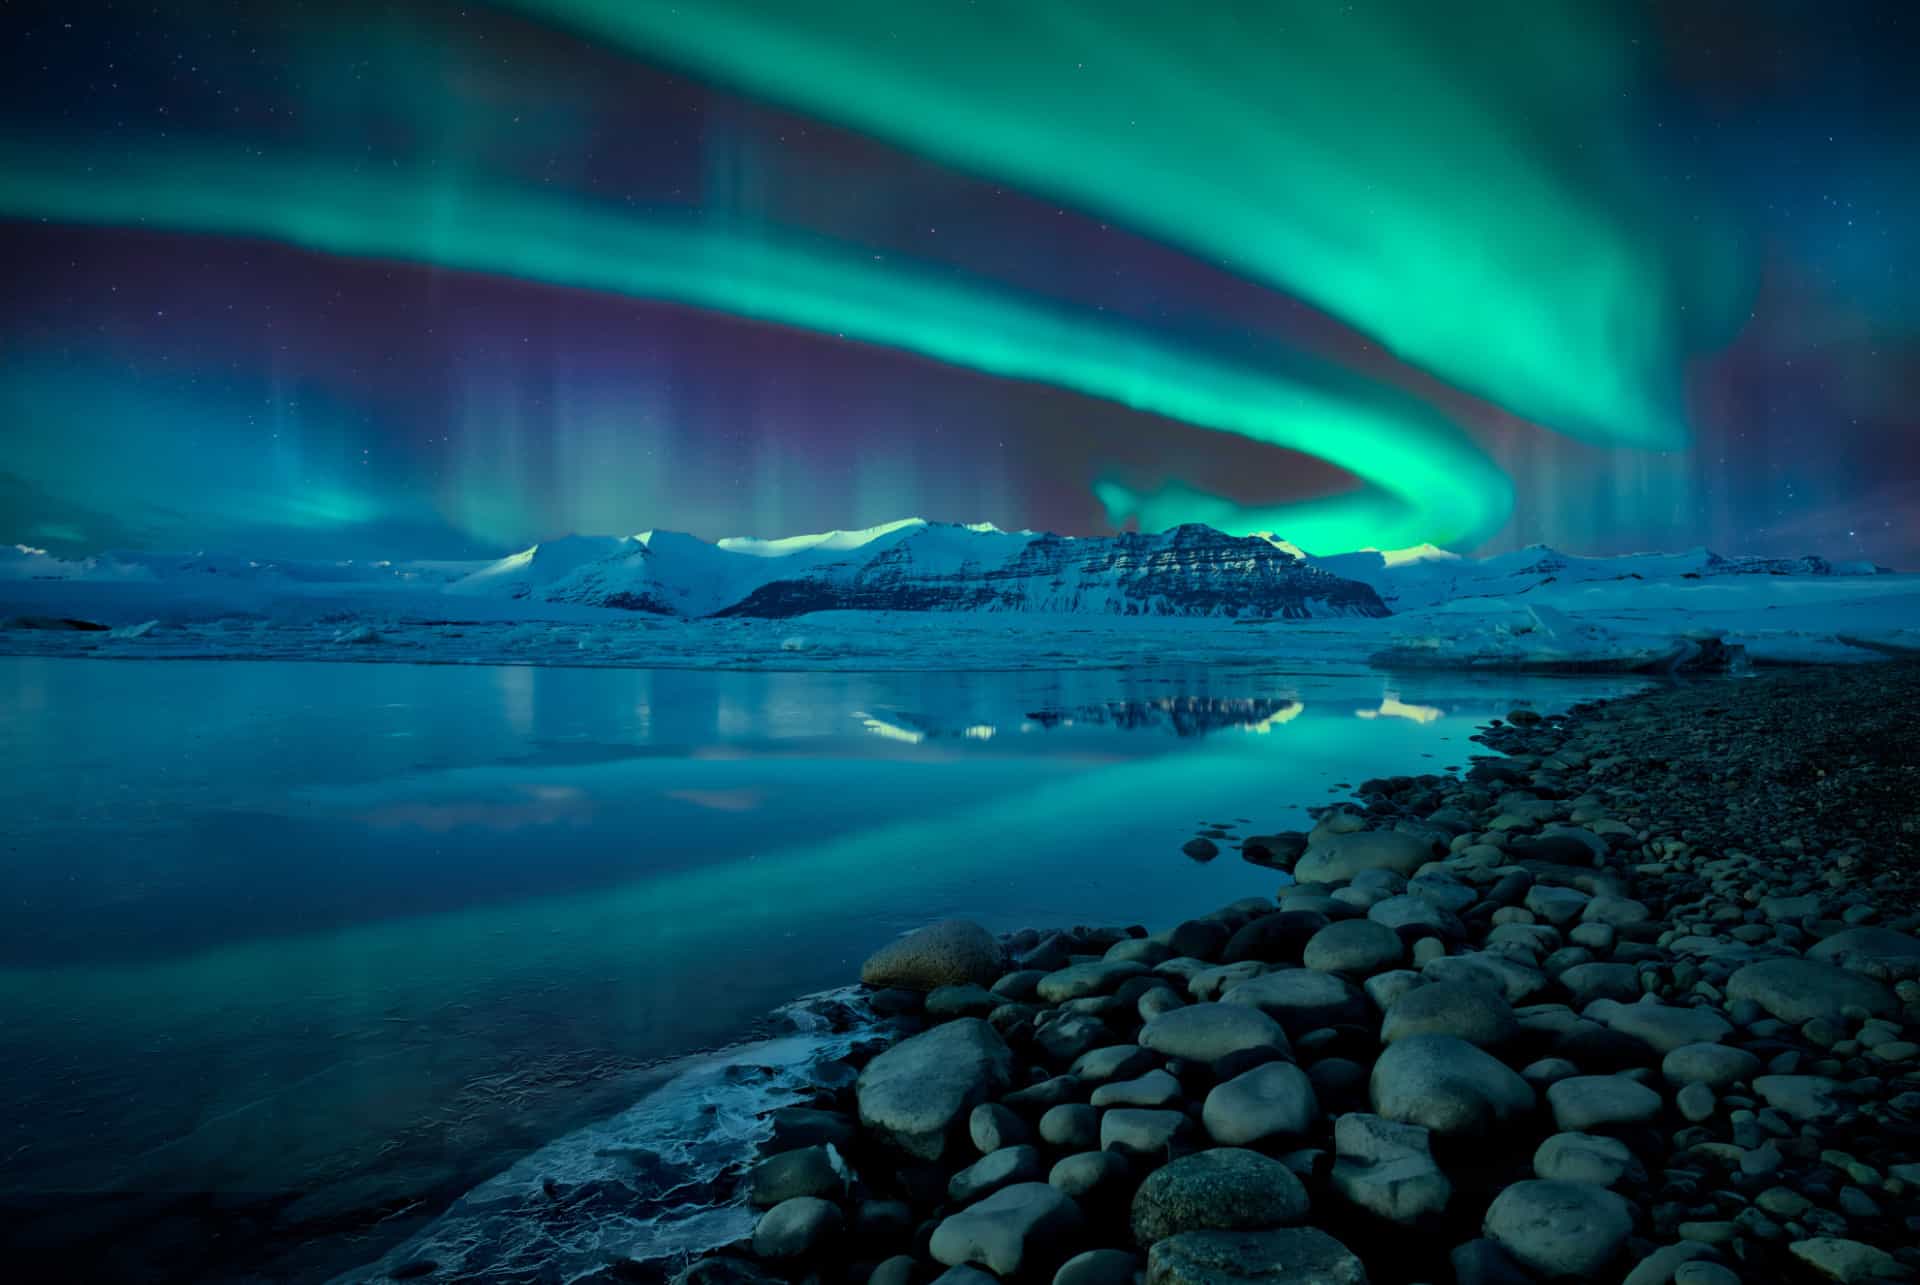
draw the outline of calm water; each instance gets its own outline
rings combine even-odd
[[[1523,701],[1545,710],[1633,687],[1623,682],[1228,673],[1216,671],[918,674],[722,673],[278,663],[133,663],[0,659],[0,1031],[0,1199],[45,1213],[34,1233],[46,1242],[120,1218],[151,1277],[187,1279],[269,1253],[277,1275],[367,1260],[513,1158],[645,1094],[662,1059],[739,1040],[782,1001],[849,981],[863,955],[893,934],[938,916],[967,915],[998,929],[1078,922],[1171,922],[1280,882],[1231,851],[1200,865],[1179,852],[1200,823],[1250,818],[1236,833],[1293,827],[1340,782],[1466,763],[1475,726]],[[232,1232],[226,1258],[202,1245],[214,1226]]]

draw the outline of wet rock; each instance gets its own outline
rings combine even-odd
[[[1341,977],[1304,968],[1287,968],[1248,980],[1227,993],[1220,1006],[1247,1006],[1258,1010],[1279,1023],[1290,1036],[1329,1026],[1364,1023],[1370,1018],[1365,994]]]
[[[978,984],[969,983],[964,985],[953,985],[938,987],[928,993],[924,1003],[924,1011],[931,1017],[941,1020],[965,1016],[984,1017],[1004,1003],[1004,999]]]
[[[1859,1008],[1876,1015],[1898,1014],[1900,1007],[1898,999],[1886,985],[1871,978],[1813,959],[1777,958],[1750,964],[1731,974],[1725,990],[1730,1000],[1751,1000],[1772,1016],[1797,1025],[1820,1017],[1835,1021],[1844,1019],[1849,1008]]]
[[[829,1143],[773,1155],[754,1166],[748,1179],[749,1202],[756,1207],[769,1208],[796,1197],[811,1196],[826,1198],[845,1196],[851,1175],[836,1150]]]
[[[1835,966],[1886,982],[1920,976],[1920,937],[1883,927],[1856,927],[1836,933],[1821,940],[1806,951],[1806,959]]]
[[[1009,1186],[941,1221],[933,1233],[928,1249],[935,1260],[948,1266],[975,1265],[1004,1277],[1049,1270],[1065,1259],[1079,1243],[1085,1221],[1076,1203],[1048,1183],[1032,1182]]]
[[[1045,1176],[1046,1169],[1037,1150],[1030,1145],[1016,1145],[997,1150],[955,1174],[948,1184],[948,1197],[959,1204],[971,1203],[1013,1183],[1029,1183],[1041,1181]]]
[[[1662,1100],[1657,1092],[1626,1076],[1579,1076],[1559,1081],[1548,1088],[1547,1096],[1557,1127],[1564,1132],[1585,1132],[1595,1129],[1647,1123],[1657,1118],[1662,1108]]]
[[[975,1148],[984,1155],[1029,1141],[1033,1132],[1025,1121],[1007,1107],[996,1103],[983,1103],[973,1109],[969,1116],[969,1134]]]
[[[1312,1131],[1320,1115],[1313,1084],[1299,1067],[1289,1062],[1273,1062],[1250,1070],[1217,1086],[1206,1096],[1201,1119],[1209,1137],[1222,1146],[1247,1146],[1278,1139],[1303,1136]]]
[[[1229,963],[1245,960],[1298,963],[1309,940],[1329,923],[1327,915],[1305,910],[1287,910],[1261,916],[1236,931],[1223,949],[1221,959]]]
[[[1104,1112],[1100,1118],[1099,1143],[1100,1149],[1153,1159],[1165,1159],[1170,1145],[1190,1132],[1191,1124],[1187,1115],[1177,1111],[1130,1108],[1116,1108]]]
[[[1100,1113],[1093,1106],[1069,1103],[1056,1106],[1045,1112],[1041,1119],[1039,1129],[1042,1140],[1052,1146],[1067,1150],[1083,1150],[1095,1147],[1099,1142]]]
[[[990,984],[1000,976],[1003,962],[1002,948],[996,938],[979,924],[963,920],[946,920],[921,928],[880,948],[863,963],[861,981],[871,987],[895,987],[924,992],[948,985]]]
[[[1156,1068],[1137,1078],[1103,1084],[1094,1090],[1091,1097],[1092,1105],[1097,1108],[1114,1106],[1163,1107],[1178,1104],[1183,1092],[1180,1082],[1165,1070]]]
[[[1053,1279],[1053,1285],[1132,1285],[1144,1264],[1139,1254],[1116,1249],[1097,1249],[1077,1255],[1063,1264]]]
[[[1485,1217],[1484,1232],[1523,1265],[1547,1277],[1597,1278],[1622,1255],[1632,1228],[1632,1214],[1627,1202],[1615,1193],[1593,1184],[1529,1179],[1506,1187],[1492,1202]]]
[[[1218,844],[1203,836],[1196,836],[1182,845],[1182,853],[1197,862],[1207,862],[1215,858],[1219,852]]]
[[[1611,1188],[1625,1182],[1639,1185],[1647,1179],[1644,1167],[1625,1144],[1613,1138],[1575,1132],[1563,1132],[1547,1137],[1534,1152],[1533,1165],[1536,1176],[1545,1180],[1586,1183]]]
[[[1829,1077],[1802,1075],[1765,1075],[1752,1080],[1753,1090],[1772,1108],[1797,1121],[1816,1122],[1832,1119],[1841,1113],[1842,1108],[1839,1098],[1841,1085]]]
[[[919,1159],[938,1160],[946,1153],[950,1133],[974,1106],[1008,1089],[1013,1056],[997,1032],[980,1019],[963,1018],[911,1037],[882,1052],[861,1071],[855,1088],[861,1123],[898,1148]]]
[[[1791,1254],[1822,1277],[1845,1285],[1870,1279],[1908,1275],[1891,1255],[1864,1242],[1834,1237],[1815,1237],[1793,1242],[1788,1247]]]
[[[1242,1049],[1267,1048],[1285,1054],[1290,1050],[1282,1025],[1257,1008],[1245,1004],[1206,1003],[1173,1010],[1153,1018],[1142,1029],[1138,1040],[1143,1047],[1164,1055],[1208,1064]]]
[[[1367,918],[1393,930],[1406,942],[1430,936],[1447,941],[1458,941],[1465,937],[1465,928],[1456,916],[1427,900],[1407,893],[1379,901],[1368,909]]]
[[[1188,1155],[1155,1170],[1142,1183],[1132,1203],[1131,1225],[1136,1241],[1144,1247],[1179,1233],[1200,1230],[1248,1230],[1286,1226],[1304,1221],[1310,1208],[1307,1193],[1297,1177],[1280,1162],[1253,1151],[1236,1148],[1217,1148]]]
[[[1092,1200],[1118,1191],[1127,1185],[1131,1177],[1131,1168],[1126,1158],[1119,1153],[1102,1150],[1080,1152],[1064,1157],[1053,1166],[1048,1175],[1048,1183],[1075,1200]]]
[[[1072,965],[1050,973],[1041,978],[1036,987],[1037,996],[1043,1003],[1058,1004],[1084,997],[1109,994],[1130,978],[1146,974],[1149,970],[1145,964],[1124,960],[1102,960]]]
[[[1430,1131],[1419,1126],[1399,1123],[1368,1114],[1352,1113],[1341,1116],[1335,1124],[1335,1160],[1331,1174],[1332,1187],[1348,1202],[1380,1218],[1407,1226],[1440,1216],[1451,1198],[1452,1185],[1431,1156]]]
[[[1561,971],[1558,980],[1572,996],[1575,1005],[1582,1007],[1599,998],[1631,1003],[1642,994],[1638,970],[1629,964],[1593,962],[1575,966]]]
[[[1357,831],[1316,838],[1296,863],[1293,873],[1297,882],[1345,883],[1367,869],[1387,869],[1403,876],[1410,876],[1436,854],[1431,839],[1392,831]]]
[[[1308,969],[1322,972],[1339,973],[1355,978],[1366,977],[1398,965],[1405,958],[1405,946],[1392,929],[1368,919],[1352,919],[1329,924],[1310,937],[1303,950],[1302,961]]]
[[[1678,1085],[1701,1083],[1716,1091],[1724,1090],[1737,1083],[1750,1080],[1760,1072],[1762,1064],[1757,1057],[1743,1049],[1715,1043],[1692,1043],[1679,1046],[1666,1054],[1661,1065],[1663,1075],[1669,1084]]]
[[[1390,1120],[1419,1125],[1443,1137],[1481,1136],[1533,1110],[1536,1101],[1533,1089],[1502,1062],[1469,1042],[1447,1035],[1415,1035],[1396,1041],[1381,1054],[1369,1079],[1369,1097],[1376,1113]]]
[[[1367,1274],[1360,1260],[1337,1240],[1316,1228],[1299,1227],[1255,1232],[1198,1231],[1173,1236],[1154,1245],[1148,1255],[1146,1285],[1367,1285]]]
[[[1400,997],[1387,1012],[1381,1027],[1381,1042],[1386,1045],[1416,1035],[1451,1035],[1481,1047],[1503,1044],[1514,1036],[1519,1028],[1511,1006],[1503,994],[1480,985],[1456,982],[1434,982],[1417,988]]]
[[[1726,1020],[1703,1008],[1682,1007],[1649,1002],[1619,1003],[1609,1000],[1596,1000],[1583,1010],[1584,1015],[1600,1022],[1609,1029],[1637,1040],[1662,1055],[1686,1044],[1718,1042],[1734,1029]]]
[[[840,1233],[844,1226],[844,1213],[837,1205],[818,1197],[797,1197],[776,1205],[764,1214],[756,1225],[752,1240],[753,1253],[764,1259],[788,1259],[801,1257],[817,1252]]]

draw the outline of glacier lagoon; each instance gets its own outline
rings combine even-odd
[[[756,672],[193,661],[130,663],[18,656],[0,660],[0,784],[9,821],[0,900],[0,1017],[14,1054],[0,1069],[6,1220],[49,1251],[126,1255],[126,1279],[222,1279],[268,1263],[298,1279],[325,1279],[426,1230],[451,1200],[557,1138],[633,1107],[691,1054],[769,1035],[768,1013],[799,996],[844,984],[875,945],[931,918],[966,916],[997,930],[1156,916],[1157,926],[1275,886],[1284,876],[1242,860],[1229,841],[1205,864],[1184,857],[1181,845],[1212,821],[1240,835],[1304,826],[1307,806],[1367,777],[1466,764],[1475,728],[1521,703],[1546,711],[1640,687],[1640,682],[1196,667],[1000,672]]]

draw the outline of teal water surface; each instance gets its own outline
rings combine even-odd
[[[1072,923],[1169,923],[1281,883],[1232,851],[1198,864],[1179,850],[1205,821],[1245,834],[1306,824],[1304,809],[1367,777],[1466,764],[1475,727],[1523,702],[1548,710],[1634,686],[1625,682],[1229,672],[780,673],[225,662],[120,662],[0,659],[0,1019],[11,1055],[0,1068],[0,1197],[77,1202],[68,1232],[100,1212],[83,1193],[138,1193],[142,1212],[161,1202],[183,1240],[239,1210],[248,1254],[274,1254],[282,1272],[329,1236],[350,1236],[363,1254],[554,1135],[632,1104],[661,1060],[745,1038],[775,1005],[852,979],[864,954],[914,924],[958,914],[1000,930]]]

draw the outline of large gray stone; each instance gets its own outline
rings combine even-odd
[[[1131,1167],[1127,1159],[1119,1153],[1093,1149],[1066,1156],[1053,1166],[1048,1175],[1048,1183],[1074,1199],[1092,1196],[1097,1198],[1101,1193],[1118,1190],[1131,1179]]]
[[[749,1176],[749,1201],[755,1206],[767,1208],[802,1195],[829,1198],[845,1196],[852,1175],[832,1144],[822,1144],[772,1155],[755,1165]]]
[[[1291,1037],[1329,1025],[1366,1023],[1371,1015],[1364,993],[1340,976],[1305,968],[1288,968],[1258,976],[1235,987],[1224,996],[1222,1004],[1254,1007],[1279,1022]]]
[[[1259,1009],[1246,1004],[1204,1003],[1166,1012],[1146,1023],[1138,1037],[1141,1046],[1166,1056],[1211,1063],[1226,1055],[1248,1049],[1274,1049],[1285,1055],[1289,1050],[1286,1034],[1280,1024]]]
[[[1751,1000],[1772,1016],[1797,1025],[1820,1017],[1833,1021],[1843,1020],[1846,1009],[1857,1007],[1880,1017],[1900,1012],[1900,1003],[1892,991],[1879,981],[1818,960],[1795,958],[1777,958],[1750,964],[1733,973],[1725,986],[1729,1001]]]
[[[1164,1159],[1174,1141],[1185,1136],[1191,1128],[1189,1118],[1180,1111],[1131,1108],[1116,1108],[1105,1111],[1100,1118],[1099,1144],[1101,1149],[1156,1160]]]
[[[1305,1072],[1290,1062],[1269,1062],[1215,1086],[1205,1099],[1201,1121],[1214,1142],[1228,1147],[1253,1145],[1270,1140],[1304,1136],[1315,1127],[1320,1114],[1313,1086]]]
[[[1384,1045],[1412,1036],[1427,1034],[1451,1035],[1482,1047],[1504,1044],[1519,1031],[1513,1009],[1503,993],[1477,984],[1457,982],[1431,982],[1402,995],[1385,1014],[1380,1037]]]
[[[1390,1120],[1419,1125],[1447,1138],[1484,1135],[1532,1111],[1536,1101],[1534,1090],[1503,1062],[1467,1041],[1448,1035],[1416,1035],[1394,1042],[1377,1059],[1369,1080],[1369,1097],[1376,1113]]]
[[[1602,999],[1589,1004],[1582,1010],[1583,1016],[1601,1023],[1610,1029],[1637,1039],[1661,1055],[1687,1044],[1716,1042],[1732,1032],[1733,1026],[1720,1016],[1704,1008],[1675,1006],[1645,1001],[1625,1003]]]
[[[1053,1277],[1052,1285],[1133,1285],[1143,1265],[1139,1254],[1117,1249],[1098,1249],[1082,1253],[1068,1260]]]
[[[1307,942],[1303,956],[1304,967],[1315,971],[1340,973],[1351,977],[1362,978],[1398,965],[1405,956],[1405,946],[1392,929],[1367,919],[1350,919],[1333,923],[1314,934]]]
[[[1459,919],[1450,912],[1425,899],[1408,893],[1381,899],[1367,910],[1367,919],[1392,929],[1405,940],[1413,941],[1425,936],[1431,936],[1450,941],[1460,940],[1466,933]]]
[[[1046,1177],[1046,1168],[1037,1149],[1025,1144],[1002,1148],[987,1155],[954,1175],[949,1182],[948,1193],[951,1200],[962,1204],[971,1203],[1012,1184],[1038,1182]]]
[[[1597,999],[1607,999],[1630,1004],[1643,993],[1638,971],[1633,965],[1607,962],[1591,962],[1564,969],[1557,978],[1571,995],[1575,1006],[1584,1006]]]
[[[934,1231],[928,1249],[934,1259],[947,1266],[977,1265],[1004,1277],[1052,1270],[1071,1253],[1082,1235],[1084,1219],[1076,1203],[1052,1185],[1040,1182],[1014,1184],[941,1221]]]
[[[1856,927],[1839,932],[1821,940],[1806,951],[1806,958],[1886,981],[1896,981],[1920,975],[1920,937],[1882,927]]]
[[[1577,1132],[1561,1132],[1546,1138],[1536,1150],[1533,1160],[1534,1171],[1539,1179],[1586,1183],[1611,1188],[1624,1181],[1642,1181],[1646,1177],[1644,1167],[1623,1142],[1617,1139]]]
[[[1838,1098],[1841,1088],[1838,1082],[1827,1077],[1811,1075],[1765,1075],[1754,1078],[1752,1088],[1769,1106],[1798,1121],[1816,1122],[1832,1118],[1840,1114],[1843,1108]]]
[[[1335,1160],[1331,1175],[1332,1186],[1346,1201],[1376,1216],[1403,1225],[1412,1225],[1441,1215],[1451,1197],[1451,1184],[1431,1156],[1431,1133],[1423,1127],[1390,1121],[1374,1115],[1352,1113],[1341,1116],[1335,1125]]]
[[[1003,963],[1002,947],[992,934],[978,924],[964,920],[946,920],[918,929],[881,947],[864,962],[861,975],[863,983],[877,988],[896,987],[926,992],[941,986],[974,983],[987,986],[999,977]]]
[[[982,1019],[968,1018],[947,1023],[900,1042],[873,1059],[857,1078],[856,1094],[861,1122],[907,1153],[922,1160],[939,1160],[946,1152],[950,1134],[975,1106],[1009,1088],[1013,1056],[998,1033]]]
[[[1794,1256],[1822,1277],[1845,1285],[1869,1279],[1897,1277],[1907,1275],[1890,1253],[1863,1242],[1833,1237],[1814,1237],[1790,1243],[1788,1249]]]
[[[1299,1179],[1283,1164],[1257,1152],[1231,1147],[1202,1151],[1180,1158],[1152,1172],[1142,1183],[1132,1203],[1131,1225],[1136,1241],[1143,1247],[1183,1232],[1202,1230],[1251,1230],[1294,1225],[1304,1221],[1309,1211],[1309,1198]]]
[[[1361,1261],[1341,1243],[1315,1227],[1299,1227],[1257,1232],[1200,1231],[1184,1233],[1156,1243],[1149,1252],[1146,1285],[1367,1285],[1367,1274]]]
[[[1530,1180],[1509,1185],[1494,1199],[1485,1216],[1484,1232],[1519,1262],[1546,1277],[1597,1278],[1620,1257],[1632,1230],[1632,1212],[1625,1199],[1605,1188],[1585,1183]]]
[[[797,1197],[778,1204],[764,1214],[756,1225],[752,1240],[753,1251],[759,1257],[769,1259],[797,1258],[815,1252],[844,1229],[844,1212],[835,1204],[817,1197]]]
[[[1176,1104],[1182,1096],[1182,1087],[1177,1079],[1164,1069],[1154,1069],[1134,1079],[1103,1084],[1094,1090],[1091,1097],[1092,1105],[1096,1107],[1122,1106],[1160,1108]]]
[[[1036,989],[1038,999],[1049,1004],[1058,1004],[1078,998],[1108,994],[1129,978],[1146,974],[1149,970],[1145,964],[1126,960],[1103,960],[1073,965],[1047,974],[1039,982]]]
[[[1692,1043],[1679,1046],[1666,1054],[1660,1066],[1667,1083],[1678,1086],[1693,1083],[1702,1083],[1717,1091],[1725,1089],[1738,1082],[1750,1080],[1761,1072],[1762,1064],[1757,1057],[1743,1049],[1717,1043]]]
[[[1432,839],[1390,831],[1360,831],[1325,836],[1313,841],[1294,867],[1295,882],[1340,883],[1350,881],[1363,870],[1384,868],[1409,877],[1436,854]]]
[[[1648,1123],[1659,1116],[1662,1106],[1660,1094],[1625,1075],[1574,1076],[1559,1081],[1548,1087],[1547,1096],[1558,1129],[1564,1132],[1584,1132],[1596,1129]]]

